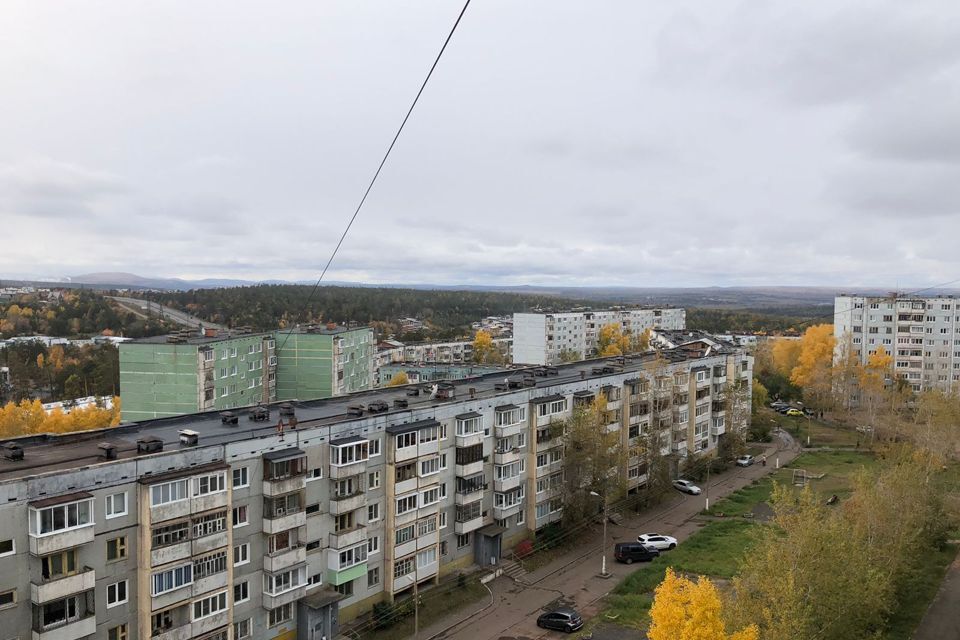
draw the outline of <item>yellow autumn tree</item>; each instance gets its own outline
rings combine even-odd
[[[472,344],[473,350],[473,358],[475,362],[482,364],[490,361],[493,355],[496,351],[491,334],[483,329],[481,329],[476,332],[474,340]]]
[[[400,371],[392,376],[388,382],[386,386],[391,387],[395,386],[399,386],[409,384],[409,378],[408,374],[404,371]]]
[[[608,323],[600,328],[597,337],[597,352],[600,357],[609,357],[623,355],[631,351],[631,343],[630,336],[624,334],[619,323]]]
[[[758,628],[753,624],[731,634],[727,634],[723,620],[721,600],[715,586],[708,578],[701,576],[695,582],[674,572],[672,568],[667,568],[665,578],[656,589],[650,615],[652,623],[647,633],[648,640],[759,640]]]
[[[74,409],[67,413],[58,408],[47,414],[39,400],[24,400],[19,403],[10,403],[0,408],[0,438],[7,438],[44,433],[63,433],[104,428],[119,425],[121,418],[120,398],[114,397],[112,408],[103,408],[95,406]]]
[[[769,355],[770,361],[775,371],[789,378],[797,364],[801,349],[800,340],[785,338],[772,339],[772,344],[769,351]]]

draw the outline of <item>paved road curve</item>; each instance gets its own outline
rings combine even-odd
[[[218,329],[226,329],[224,326],[204,320],[178,310],[172,309],[147,300],[132,298],[111,296],[109,297],[128,310],[142,317],[149,315],[161,317],[192,328],[207,327]]]

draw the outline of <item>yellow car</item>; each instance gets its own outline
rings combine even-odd
[[[787,411],[785,415],[790,416],[794,416],[794,417],[798,416],[802,417],[804,414],[801,410],[793,408],[792,408]]]

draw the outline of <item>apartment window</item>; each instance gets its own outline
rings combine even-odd
[[[193,564],[186,564],[181,566],[155,573],[152,576],[152,595],[156,596],[193,583]]]
[[[380,471],[375,471],[368,474],[368,489],[376,489],[380,487]]]
[[[342,595],[346,597],[352,596],[354,591],[353,584],[353,580],[336,586],[336,591]]]
[[[440,556],[444,556],[448,555],[448,541],[444,540],[440,542]]]
[[[470,535],[468,532],[467,534],[457,535],[457,548],[460,549],[467,547],[470,543]]]
[[[311,515],[320,513],[320,503],[315,503],[306,506],[305,512],[308,516]]]
[[[234,566],[239,566],[250,562],[249,551],[249,543],[243,543],[245,544],[236,545],[233,550],[233,558]]]
[[[188,483],[186,479],[183,479],[151,486],[151,506],[155,507],[165,504],[188,499],[189,498]]]
[[[420,506],[421,508],[430,506],[440,501],[440,491],[439,487],[435,487],[422,492],[420,495]]]
[[[399,449],[416,446],[417,442],[417,434],[414,432],[407,432],[409,433],[398,434],[396,437],[396,448]]]
[[[108,640],[128,640],[128,628],[127,624],[122,624],[117,626],[113,627],[108,630]]]
[[[395,561],[394,566],[394,579],[400,578],[413,572],[415,566],[414,561],[415,563],[414,557],[409,557],[404,559]]]
[[[232,522],[234,528],[245,526],[249,524],[248,515],[248,508],[245,504],[232,509]]]
[[[368,450],[368,457],[373,457],[381,455],[381,441],[378,439],[374,439],[369,441]]]
[[[268,614],[268,626],[272,627],[289,621],[293,619],[293,603],[289,603],[270,610]]]
[[[344,466],[368,460],[368,441],[363,441],[341,446],[331,446],[331,464],[335,466]]]
[[[417,508],[417,494],[414,494],[396,499],[396,514],[401,515]]]
[[[295,530],[291,530],[289,531],[284,531],[268,537],[268,546],[267,551],[270,555],[290,549],[295,542],[295,535],[292,535],[291,531],[295,534]]]
[[[417,554],[417,566],[422,569],[432,564],[436,563],[437,557],[437,550],[435,546],[422,551]]]
[[[368,522],[371,523],[380,520],[380,503],[375,503],[368,505]]]
[[[301,566],[273,575],[268,574],[264,576],[264,591],[268,594],[273,595],[277,595],[288,592],[299,587],[303,586],[307,583],[306,566]]]
[[[121,536],[113,539],[109,539],[106,544],[106,553],[108,561],[112,561],[126,558],[127,554],[127,541],[125,536]]]
[[[334,520],[335,532],[338,532],[352,529],[355,525],[354,511],[352,511],[336,516]]]
[[[126,492],[121,492],[106,496],[105,501],[105,515],[107,519],[127,515],[127,497]]]
[[[17,602],[17,593],[15,589],[11,590],[0,592],[0,609],[14,606]]]
[[[396,545],[401,545],[415,538],[416,533],[416,528],[414,524],[411,524],[395,530],[395,541]]]
[[[234,640],[241,640],[252,637],[252,617],[244,620],[234,623],[233,627],[234,631],[233,636]]]
[[[346,569],[365,562],[367,557],[367,543],[361,543],[361,544],[344,550],[339,552],[338,559],[339,561],[338,570]]]
[[[198,559],[194,561],[193,566],[194,578],[197,580],[220,573],[227,571],[227,555],[226,551],[220,551]]]
[[[250,600],[249,581],[245,580],[234,585],[234,604],[238,604]]]
[[[111,584],[107,586],[107,608],[119,605],[127,602],[128,598],[128,580],[124,580],[119,582]]]
[[[368,555],[375,554],[379,552],[380,548],[380,536],[374,536],[367,539],[367,551]]]
[[[0,557],[11,555],[15,554],[15,541],[12,539],[7,539],[5,540],[0,540]]]
[[[226,530],[226,510],[202,516],[192,521],[193,533],[193,538],[199,538],[221,532]]]
[[[380,584],[380,568],[376,566],[375,568],[369,569],[367,573],[367,582],[368,588],[370,588]]]
[[[188,522],[184,521],[175,524],[157,527],[152,530],[152,546],[156,548],[170,545],[185,541],[189,539],[190,526]]]
[[[193,619],[194,621],[214,615],[227,609],[227,591],[224,591],[202,599],[193,603]]]
[[[447,513],[441,511],[438,515],[439,528],[447,528]]]
[[[221,492],[226,490],[225,478],[225,474],[221,472],[213,474],[205,475],[195,479],[195,496],[201,496]]]
[[[41,560],[41,575],[44,580],[50,580],[68,576],[77,573],[78,562],[77,559],[78,554],[76,549],[71,549],[66,551],[60,552],[45,556]]]
[[[36,510],[31,510],[31,533],[41,536],[63,531],[94,525],[93,514],[93,498],[85,500],[74,502]]]
[[[319,549],[320,545],[320,541],[319,540],[315,540],[315,541],[308,542],[306,545],[306,550],[309,552]]]
[[[249,487],[248,467],[240,467],[233,469],[232,487],[235,489]]]
[[[431,518],[424,519],[417,522],[417,537],[422,537],[431,534],[437,530],[437,526],[436,519],[431,517]]]
[[[420,461],[420,476],[424,477],[436,474],[440,472],[439,461],[439,457],[436,456],[431,458]]]
[[[309,482],[323,478],[323,467],[318,467],[308,471],[306,481]]]

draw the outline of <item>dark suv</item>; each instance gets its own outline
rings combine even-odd
[[[651,561],[660,555],[657,549],[650,548],[638,542],[624,542],[615,544],[614,556],[616,560],[627,564],[631,564],[636,561]]]
[[[567,607],[563,607],[554,611],[542,614],[537,620],[538,627],[563,631],[569,633],[579,630],[584,625],[581,616],[574,609]]]

